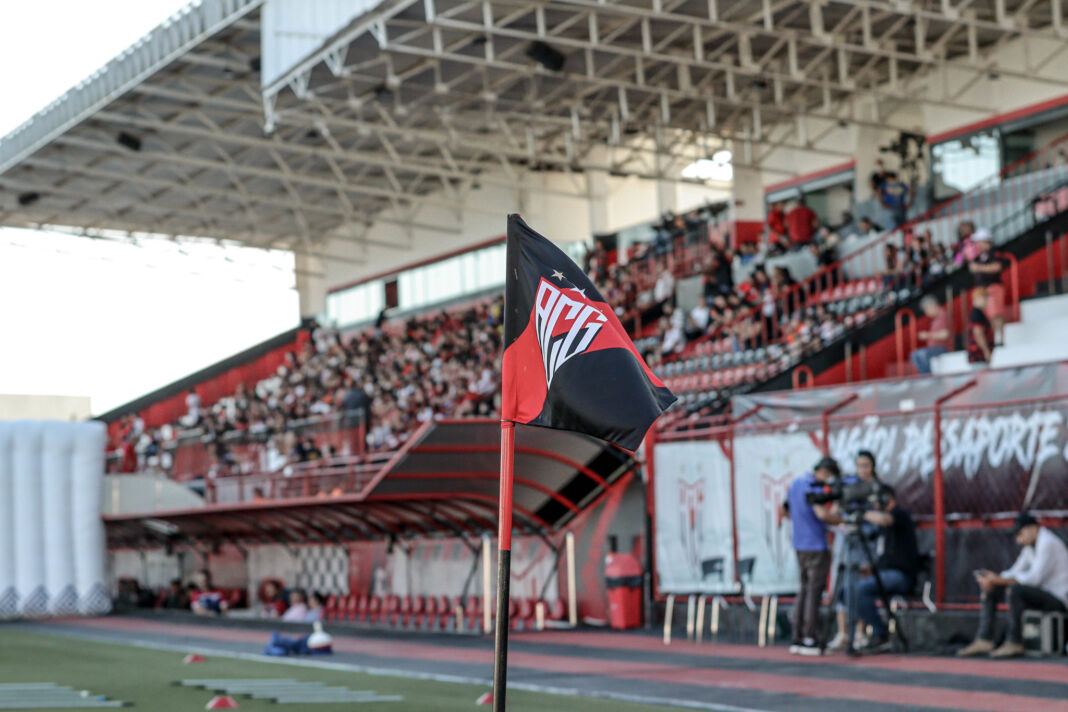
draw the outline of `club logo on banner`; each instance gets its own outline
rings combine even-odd
[[[791,482],[811,469],[821,454],[808,433],[765,435],[737,434],[734,445],[739,545],[739,567],[742,581],[750,592],[756,595],[792,593],[796,591],[798,584],[798,566],[792,547],[792,527],[789,518],[780,517],[781,507]]]
[[[696,575],[699,570],[700,566],[700,553],[702,541],[704,489],[704,483],[701,479],[691,482],[679,479],[678,486],[680,513],[680,536],[682,547],[690,567]],[[697,463],[697,469],[701,465]]]
[[[785,502],[793,477],[789,474],[777,477],[767,474],[761,474],[762,500],[762,521],[764,538],[776,570],[781,571],[786,567],[787,559],[793,556],[790,526],[783,526],[782,506]]]
[[[735,591],[733,563],[733,537],[731,509],[730,465],[718,443],[713,442],[660,443],[655,449],[655,491],[656,565],[659,590],[668,593],[726,593]]]

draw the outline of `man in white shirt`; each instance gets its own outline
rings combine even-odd
[[[1022,615],[1024,610],[1065,612],[1068,608],[1068,546],[1056,535],[1044,527],[1028,512],[1021,512],[1017,517],[1014,528],[1015,539],[1023,549],[1013,566],[999,574],[986,570],[977,571],[975,576],[982,592],[982,609],[979,628],[975,641],[957,653],[961,658],[989,653],[994,658],[1016,657],[1024,653],[1022,642]],[[1008,595],[1009,619],[1005,642],[996,650],[993,646],[993,630],[998,603]]]

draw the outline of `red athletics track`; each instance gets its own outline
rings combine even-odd
[[[997,661],[913,656],[882,656],[851,660],[840,655],[821,659],[793,657],[784,649],[740,645],[676,643],[668,647],[652,636],[579,631],[513,634],[509,658],[510,679],[524,686],[574,690],[578,694],[612,696],[710,709],[791,712],[856,710],[861,702],[866,712],[948,710],[1068,712],[1068,664],[1054,661]],[[492,640],[475,637],[345,629],[335,626],[334,662],[389,669],[408,674],[488,680],[492,663]],[[136,617],[110,617],[31,624],[46,632],[201,649],[249,653],[259,652],[267,639],[263,626],[215,625],[199,619],[162,621]]]

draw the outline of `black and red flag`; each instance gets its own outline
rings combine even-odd
[[[645,363],[613,311],[589,279],[568,256],[514,214],[508,217],[502,398],[502,421],[582,432],[610,442],[631,451],[636,450],[652,423],[677,399]]]

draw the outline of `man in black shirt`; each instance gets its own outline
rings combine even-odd
[[[875,564],[883,588],[887,595],[910,593],[914,589],[919,566],[919,556],[914,523],[910,515],[897,506],[896,493],[890,485],[882,485],[881,489],[886,505],[880,510],[870,510],[863,515],[866,521],[881,528],[875,552],[876,557]],[[889,650],[889,633],[887,624],[880,615],[876,605],[879,595],[878,585],[874,577],[869,575],[861,579],[857,586],[857,610],[860,618],[871,626],[873,631],[868,647],[873,653]]]
[[[967,347],[968,361],[973,364],[981,364],[988,365],[991,360],[994,343],[994,330],[984,310],[987,304],[987,296],[984,289],[978,288],[972,292],[972,302],[973,306],[969,316],[967,339]]]

